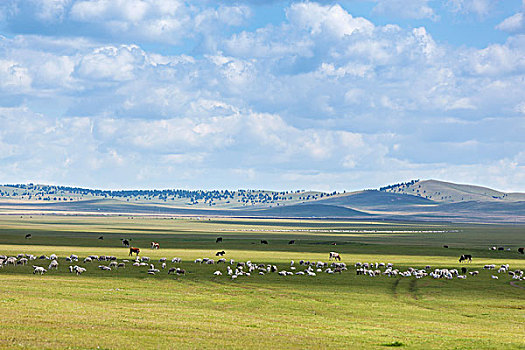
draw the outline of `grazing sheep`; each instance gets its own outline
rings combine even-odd
[[[162,269],[165,269],[167,265],[166,264],[164,261],[161,266]]]
[[[58,270],[58,265],[59,265],[57,261],[56,260],[52,260],[50,264],[49,265],[48,269],[52,269],[53,268],[57,270]]]
[[[222,272],[218,270],[214,272],[214,275],[217,276],[221,276],[222,274]]]
[[[493,278],[491,279],[498,279],[499,277],[494,275],[490,276]]]
[[[38,273],[42,275],[46,272],[48,271],[46,270],[42,267],[38,266],[33,266],[34,269],[33,274],[34,274]]]
[[[177,269],[175,267],[171,267],[168,271],[168,275],[169,274],[175,273]]]
[[[85,257],[87,258],[84,258],[83,262],[85,263],[92,262],[92,259],[89,257]]]
[[[224,251],[225,250],[216,252],[217,253],[214,255],[218,256],[222,256],[221,257],[225,255],[227,253]]]
[[[182,261],[182,259],[177,257],[175,257],[170,261],[173,263],[181,263]]]
[[[121,262],[122,263],[118,263],[117,268],[125,268],[125,263]]]

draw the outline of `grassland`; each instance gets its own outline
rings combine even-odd
[[[496,273],[481,270],[483,265],[509,263],[512,269],[525,269],[525,257],[516,252],[517,247],[525,245],[525,228],[521,226],[459,225],[351,221],[243,219],[185,219],[107,216],[0,216],[0,254],[12,255],[27,253],[38,255],[56,253],[59,257],[59,269],[40,276],[33,275],[31,266],[4,266],[0,271],[0,348],[54,349],[59,348],[88,349],[96,348],[115,349],[143,348],[150,349],[289,349],[337,349],[384,348],[397,344],[404,348],[475,349],[525,349],[525,282],[512,284],[509,276],[501,273],[496,281],[489,276]],[[411,267],[459,267],[458,256],[465,252],[475,257],[469,269],[480,269],[480,275],[462,280],[444,280],[356,276],[354,267],[340,275],[319,274],[315,277],[301,276],[256,275],[232,280],[225,276],[212,276],[217,266],[193,264],[195,258],[214,257],[215,251],[225,249],[226,258],[276,264],[280,269],[289,266],[290,260],[327,260],[327,253],[332,250],[340,252],[345,263],[352,265],[358,261],[394,263],[400,269]],[[163,272],[152,277],[146,273],[147,268],[132,268],[101,272],[93,262],[84,275],[76,276],[69,273],[64,257],[71,255],[115,255],[121,260],[127,258],[127,249],[121,246],[120,238],[131,238],[133,245],[143,248],[143,254],[152,259],[182,257],[187,276],[173,276]],[[161,242],[161,249],[155,252],[147,247],[152,240]],[[510,247],[512,251],[488,251],[491,245]],[[225,238],[222,244],[214,243],[217,236]],[[269,245],[258,244],[261,239],[269,240]],[[32,233],[32,240],[24,239],[26,233]],[[290,239],[297,241],[295,245],[287,244]]]

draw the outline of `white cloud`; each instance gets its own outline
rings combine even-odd
[[[439,17],[429,5],[430,0],[378,0],[378,4],[374,7],[373,11],[380,14],[395,17],[418,19],[427,19],[437,20]]]
[[[468,14],[472,13],[482,17],[489,15],[493,9],[495,9],[497,5],[500,0],[448,0],[447,4],[452,12],[459,13]]]
[[[292,25],[309,30],[312,35],[333,35],[338,37],[342,37],[346,35],[351,35],[355,32],[367,33],[373,30],[374,26],[371,22],[361,17],[355,18],[339,5],[325,6],[316,3],[307,2],[303,3],[293,3],[286,13]]]
[[[507,18],[497,25],[496,28],[497,29],[509,32],[516,32],[523,31],[525,28],[525,16],[523,12],[519,12]]]
[[[71,2],[71,0],[29,0],[34,3],[35,9],[36,17],[41,20],[47,22],[57,22],[62,21],[66,13],[67,9]]]

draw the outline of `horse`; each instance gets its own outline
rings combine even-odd
[[[341,257],[339,253],[335,252],[330,252],[329,255],[329,260],[333,260],[332,259],[336,260],[341,261]]]
[[[137,257],[139,255],[140,251],[140,249],[135,247],[130,247],[129,254],[129,256],[132,256],[133,253],[135,253]]]
[[[460,263],[464,261],[466,261],[471,262],[472,260],[472,255],[467,254],[463,254],[459,259],[459,261]]]
[[[160,248],[160,244],[157,242],[151,242],[151,249],[158,249]]]

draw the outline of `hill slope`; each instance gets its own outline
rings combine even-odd
[[[484,187],[471,185],[453,183],[435,180],[417,181],[419,180],[401,184],[393,185],[381,188],[382,192],[401,194],[407,194],[431,200],[437,202],[451,203],[462,202],[473,202],[471,201],[483,202],[487,201],[492,202],[510,202],[525,201],[525,193],[507,193]]]
[[[402,207],[420,205],[429,205],[436,204],[434,201],[421,197],[403,193],[396,193],[373,190],[365,190],[336,196],[326,199],[318,200],[317,203],[331,205],[355,208],[366,208],[370,209],[375,208],[387,208],[394,209],[398,207]]]

